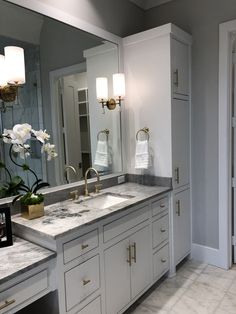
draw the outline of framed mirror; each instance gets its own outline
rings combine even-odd
[[[6,110],[0,110],[0,132],[3,133],[4,129],[12,129],[15,124],[29,123],[34,130],[46,129],[50,136],[50,142],[56,145],[58,157],[48,163],[42,155],[37,141],[29,140],[30,155],[25,161],[36,173],[38,177],[48,182],[52,186],[83,180],[86,169],[91,166],[95,167],[101,175],[122,172],[121,113],[118,107],[112,111],[105,109],[105,115],[101,106],[98,102],[96,96],[96,77],[108,77],[108,84],[109,96],[112,97],[112,74],[119,72],[119,53],[117,44],[96,36],[65,23],[5,1],[0,0],[0,18],[1,22],[0,35],[0,55],[6,46],[18,46],[24,48],[26,79],[26,83],[19,89],[17,101],[6,103]],[[30,184],[31,180],[30,174],[10,162],[9,153],[5,143],[1,142],[0,149],[0,160],[5,164],[12,175],[18,175],[26,182]],[[99,148],[98,141],[106,142],[109,157],[106,164],[96,160],[96,154]],[[9,180],[8,173],[2,169],[0,173],[0,178],[2,183]]]

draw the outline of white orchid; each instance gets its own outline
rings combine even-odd
[[[30,157],[29,148],[30,150],[30,146],[27,144],[20,145],[16,144],[13,144],[12,149],[14,152],[18,153],[21,159],[24,159],[28,157],[29,155]]]
[[[57,157],[58,154],[56,153],[55,149],[55,145],[48,143],[47,143],[43,145],[41,150],[42,154],[44,152],[46,152],[48,156],[47,159],[49,161],[53,158]]]
[[[30,124],[24,123],[26,124],[16,124],[13,128],[13,130],[8,130],[4,129],[3,140],[7,143],[23,145],[27,140],[31,138],[31,132],[32,128]]]
[[[46,130],[44,130],[44,131],[40,129],[39,131],[32,130],[33,133],[39,142],[40,141],[42,143],[43,143],[48,140],[49,140],[50,136],[50,135],[46,133]]]

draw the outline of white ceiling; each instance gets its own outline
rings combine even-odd
[[[145,10],[147,10],[156,6],[158,6],[165,3],[172,1],[174,0],[128,0],[134,3],[138,6]]]

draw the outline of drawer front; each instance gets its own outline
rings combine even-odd
[[[168,209],[169,205],[169,201],[167,196],[165,197],[153,202],[151,206],[152,206],[152,216],[154,216],[163,212]]]
[[[98,247],[98,230],[96,229],[84,235],[66,243],[63,246],[63,250],[64,262],[65,264],[86,253],[93,249]]]
[[[78,312],[76,313],[79,314],[101,314],[101,301],[99,296],[98,298],[93,301],[90,303],[88,305]]]
[[[135,211],[108,224],[104,226],[104,242],[106,242],[115,237],[125,232],[131,228],[139,224],[148,219],[148,206],[145,206]]]
[[[48,283],[47,270],[45,270],[21,282],[5,291],[1,292],[0,299],[0,313],[2,314],[10,310],[24,302],[40,293],[48,288]]]
[[[152,226],[153,240],[153,248],[157,247],[159,245],[163,242],[167,240],[168,240],[169,234],[169,217],[170,216],[166,215],[165,216],[153,222]]]
[[[156,279],[160,278],[163,274],[169,270],[169,248],[168,244],[162,248],[153,255],[153,265],[154,279]]]
[[[100,287],[99,263],[99,257],[98,255],[77,266],[70,270],[65,273],[66,303],[67,312],[68,311],[81,302],[87,297],[94,292]]]

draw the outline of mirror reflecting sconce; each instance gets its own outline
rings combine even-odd
[[[114,110],[116,107],[116,105],[120,105],[118,106],[121,107],[121,101],[124,99],[125,95],[125,77],[123,73],[115,73],[117,74],[113,74],[113,90],[114,98],[108,98],[108,79],[105,77],[100,77],[96,78],[96,92],[98,101],[102,104],[102,107],[104,110],[105,106],[110,110]]]
[[[12,46],[8,46],[4,48],[4,55],[0,55],[0,99],[3,103],[8,102],[13,102],[17,98],[18,88],[25,83],[25,69],[24,52],[23,48]],[[1,110],[4,111],[6,110],[6,106],[2,104]]]

